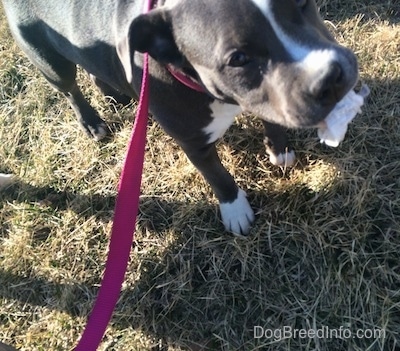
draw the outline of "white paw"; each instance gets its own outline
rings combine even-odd
[[[247,199],[246,194],[242,189],[238,189],[237,199],[230,203],[220,203],[220,208],[222,220],[226,230],[234,234],[239,235],[246,235],[250,232],[251,225],[254,221],[255,217],[253,212]]]
[[[109,130],[106,124],[104,123],[103,123],[97,127],[96,130],[91,130],[91,133],[95,141],[100,141],[107,137],[109,133]]]
[[[296,156],[294,151],[292,149],[292,151],[282,154],[276,155],[272,153],[269,153],[270,161],[272,164],[276,166],[289,167],[293,166],[296,160]]]
[[[13,182],[14,178],[14,176],[10,174],[6,174],[0,173],[0,188],[3,187],[5,187],[9,185]]]

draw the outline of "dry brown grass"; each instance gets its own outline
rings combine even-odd
[[[261,129],[256,119],[241,117],[229,131],[219,147],[224,163],[249,195],[258,216],[250,239],[241,240],[224,233],[210,189],[171,139],[154,123],[150,123],[136,244],[118,305],[100,350],[355,350],[398,350],[400,341],[400,43],[399,6],[397,1],[321,0],[322,9],[339,40],[355,50],[360,60],[362,78],[369,84],[373,94],[363,113],[353,123],[343,144],[336,150],[319,145],[315,131],[291,132],[300,160],[293,170],[280,170],[269,165],[263,150]],[[71,350],[82,331],[96,295],[104,266],[119,173],[131,127],[132,108],[118,110],[107,105],[83,74],[81,82],[87,96],[116,130],[113,142],[97,144],[83,136],[65,100],[53,91],[17,48],[10,37],[3,17],[0,19],[0,171],[17,174],[19,181],[0,195],[0,341],[24,350]],[[386,338],[316,339],[291,338],[280,341],[252,338],[255,324],[273,329],[288,326],[295,328],[347,327],[353,330],[380,328],[386,332]]]

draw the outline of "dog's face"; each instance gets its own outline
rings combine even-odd
[[[267,120],[288,127],[314,127],[326,117],[336,104],[356,83],[358,76],[357,60],[351,51],[338,45],[332,37],[320,18],[314,0],[204,0],[200,1],[184,0],[167,0],[164,6],[138,18],[132,23],[129,41],[131,49],[149,53],[158,61],[175,65],[190,72],[198,77],[208,92],[218,99],[240,105],[243,110],[254,113]]]

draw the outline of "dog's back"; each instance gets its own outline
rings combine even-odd
[[[73,70],[66,61],[77,64],[93,75],[120,89],[126,87],[126,79],[120,63],[116,55],[115,44],[124,24],[116,21],[118,11],[121,7],[121,2],[113,0],[105,1],[90,0],[84,1],[75,0],[67,1],[55,0],[51,1],[39,0],[3,0],[4,6],[13,35],[21,48],[30,59],[46,75],[46,66],[50,63],[55,65],[59,62],[64,66],[66,71]]]

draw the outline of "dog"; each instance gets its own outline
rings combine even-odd
[[[144,0],[2,0],[12,33],[20,47],[53,87],[65,95],[74,111],[81,126],[93,139],[100,140],[108,134],[108,127],[84,98],[76,83],[76,65],[80,66],[87,71],[101,90],[117,99],[138,98],[142,76],[143,52],[150,54],[150,112],[167,133],[173,137],[211,186],[219,202],[222,221],[227,231],[240,235],[248,235],[255,217],[244,190],[239,188],[218,157],[215,144],[242,111],[250,112],[262,118],[265,129],[264,142],[272,163],[276,165],[292,165],[296,158],[285,134],[286,128],[314,128],[321,124],[336,105],[355,85],[358,79],[358,62],[353,52],[337,43],[323,23],[314,0],[157,0],[148,14],[142,14]],[[178,76],[190,81],[199,88],[187,87]]]

